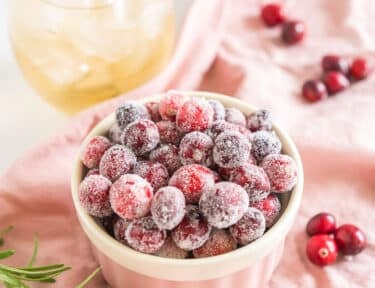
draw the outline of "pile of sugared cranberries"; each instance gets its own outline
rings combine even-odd
[[[323,212],[312,217],[307,224],[306,229],[307,234],[312,237],[307,241],[306,252],[309,260],[316,265],[321,266],[325,266],[333,263],[336,261],[339,251],[344,255],[355,255],[361,252],[366,247],[367,243],[365,234],[357,227],[351,224],[346,224],[336,227],[336,220],[333,214]]]
[[[309,80],[305,82],[302,88],[302,95],[304,99],[310,102],[315,102],[326,99],[330,96],[334,95],[344,90],[349,87],[351,83],[365,79],[372,73],[372,66],[370,62],[364,58],[360,57],[354,59],[350,65],[349,61],[346,58],[335,55],[327,55],[322,58],[321,64],[323,72],[321,79],[313,80]]]
[[[188,97],[177,91],[170,91],[158,102],[150,102],[143,105],[136,102],[126,102],[116,110],[116,123],[111,126],[106,136],[96,136],[90,139],[82,150],[81,161],[87,169],[79,188],[79,199],[83,208],[98,220],[106,231],[121,243],[140,252],[171,258],[207,257],[223,254],[248,244],[261,237],[278,219],[281,209],[280,194],[291,191],[297,181],[297,165],[290,156],[282,154],[282,144],[273,128],[269,111],[259,110],[247,116],[235,107],[224,107],[219,101]]]
[[[262,6],[261,11],[261,17],[266,26],[270,27],[274,27],[278,25],[282,25],[281,32],[281,37],[282,41],[288,45],[292,45],[298,43],[302,41],[305,35],[305,26],[303,22],[299,20],[289,20],[286,16],[282,7],[279,3],[269,3]]]

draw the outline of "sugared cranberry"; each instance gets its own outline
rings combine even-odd
[[[215,145],[213,151],[213,161],[221,167],[228,168],[234,168],[246,163],[247,159],[249,158],[251,146],[250,142],[243,135],[238,132],[234,131],[225,131],[218,136],[215,140]]]
[[[116,109],[116,120],[118,125],[123,129],[129,124],[132,122],[142,119],[147,119],[151,118],[147,110],[144,105],[138,103],[136,102],[130,101],[125,103],[121,106]]]
[[[225,119],[227,122],[242,126],[246,126],[246,119],[243,113],[239,110],[235,108],[226,108],[225,111]]]
[[[284,14],[283,10],[280,4],[274,3],[271,3],[264,5],[261,10],[261,16],[264,22],[267,26],[271,27],[275,26],[284,22],[286,18]]]
[[[98,167],[100,161],[102,157],[105,152],[111,145],[111,143],[108,138],[107,138],[103,136],[94,136],[87,144],[84,148],[81,154],[81,160],[84,165],[89,169]]]
[[[280,213],[281,208],[281,204],[279,199],[278,198],[275,194],[271,194],[264,199],[257,202],[250,203],[251,207],[252,207],[256,208],[262,212],[265,218],[266,222],[266,227],[268,228],[272,226],[276,221]]]
[[[225,180],[229,180],[231,176],[231,173],[237,169],[235,168],[239,168],[237,167],[233,168],[226,168],[220,167],[217,169],[220,176]],[[254,156],[250,153],[249,156],[248,160],[243,165],[244,165],[248,164],[257,165],[257,161]],[[239,167],[243,166],[242,165],[240,166]]]
[[[151,217],[145,217],[132,221],[126,230],[126,239],[129,246],[138,251],[145,253],[154,253],[160,249],[163,245],[167,236],[165,231],[160,230]]]
[[[127,174],[120,177],[112,186],[110,190],[110,201],[112,208],[116,214],[123,218],[128,219],[134,219],[142,217],[148,214],[150,210],[152,197],[153,197],[153,189],[149,183],[145,180],[139,176],[134,174]]]
[[[154,221],[160,229],[165,230],[171,230],[177,226],[182,220],[184,216],[185,212],[185,201],[184,194],[180,190],[175,187],[168,186],[159,189],[155,194],[152,201],[151,210],[152,217]]]
[[[208,240],[206,241],[204,245],[198,248],[193,250],[193,254],[195,258],[199,258],[208,257],[219,255],[235,250],[237,246],[236,242],[230,234],[225,230],[213,229]]]
[[[331,95],[339,92],[344,90],[345,89],[351,84],[345,75],[339,72],[333,71],[331,71],[326,73],[323,77],[323,81],[327,88],[329,94]]]
[[[116,121],[109,129],[108,132],[108,137],[112,143],[117,144],[121,144],[121,135],[123,131],[117,123]]]
[[[92,168],[94,169],[90,169],[85,176],[86,177],[88,177],[92,175],[99,175],[100,173],[99,174],[99,169],[97,168]]]
[[[105,152],[100,162],[99,166],[99,170],[100,174],[106,177],[112,181],[112,182],[118,179],[122,175],[126,174],[127,172],[131,170],[136,162],[136,157],[133,152],[129,149],[121,145],[114,145]]]
[[[235,169],[230,174],[230,181],[237,184],[241,186],[245,189],[248,194],[250,202],[256,202],[266,198],[270,192],[270,185],[268,177],[265,172],[262,168],[255,165],[249,164],[245,164]]]
[[[213,170],[211,170],[211,172],[214,178],[214,182],[217,183],[217,182],[221,182],[222,179],[221,178],[220,174],[217,172]]]
[[[354,59],[354,60],[351,65],[350,70],[350,76],[355,80],[361,80],[366,78],[370,75],[372,71],[372,67],[369,61],[364,58],[360,58],[362,57]]]
[[[206,132],[214,141],[218,135],[225,131],[238,131],[238,127],[235,124],[227,122],[224,120],[217,120],[219,121],[215,121]]]
[[[245,213],[249,204],[249,198],[245,190],[240,186],[231,182],[218,182],[214,186],[204,190],[199,201],[199,207],[203,214],[211,225],[217,228],[226,228],[236,223]]]
[[[159,107],[159,112],[161,116],[162,119],[166,120],[175,121],[177,112],[182,105],[188,98],[182,94],[177,91],[173,90],[171,90],[167,92],[167,94],[160,100]]]
[[[195,164],[200,164],[206,166],[211,166],[213,162],[212,157],[212,151],[214,144],[210,136],[206,134],[201,132],[195,131],[196,132],[191,132],[185,135],[181,141],[179,154],[182,165]]]
[[[184,250],[177,246],[171,237],[168,237],[165,241],[163,245],[155,254],[156,255],[160,257],[168,258],[181,259],[187,258],[189,253],[188,251]]]
[[[316,215],[311,218],[307,224],[306,229],[307,234],[311,236],[317,234],[330,234],[334,232],[336,228],[336,220],[335,218],[332,214],[323,212]]]
[[[93,175],[85,178],[80,184],[78,193],[80,202],[82,206],[87,212],[88,214],[99,217],[103,217],[111,215],[113,212],[109,200],[109,193],[111,186],[111,182],[106,178],[100,175]]]
[[[146,119],[142,119],[133,122],[128,125],[125,129],[121,137],[122,143],[134,152],[138,156],[143,155],[153,150],[158,144],[160,140],[159,131],[158,133],[158,128],[155,123],[150,120]]]
[[[297,166],[293,158],[287,155],[279,154],[270,154],[264,158],[261,164],[262,167],[265,171],[270,181],[271,187],[271,192],[281,193],[290,191],[294,187],[297,182]]]
[[[328,96],[327,89],[325,85],[322,81],[318,80],[310,80],[306,82],[305,82],[302,88],[302,94],[304,98],[305,99],[310,102],[315,102],[326,99]]]
[[[281,150],[282,146],[282,145],[279,139],[275,133],[267,131],[259,131],[253,133],[250,138],[251,142],[251,154],[259,161],[260,161],[265,157],[270,154],[279,154]]]
[[[139,175],[150,183],[154,190],[155,191],[162,187],[167,185],[169,178],[169,176],[167,168],[162,164],[158,162],[150,161],[141,161],[136,163],[133,169],[133,173]]]
[[[119,218],[118,218],[115,223],[113,227],[114,235],[115,239],[122,243],[123,244],[128,245],[126,238],[126,235],[125,235],[127,227],[129,226],[132,221],[127,219]]]
[[[159,102],[155,102],[151,101],[152,102],[147,102],[145,105],[146,109],[147,109],[150,116],[150,119],[155,122],[157,122],[161,121],[161,117],[159,111]]]
[[[260,130],[264,130],[269,131],[272,129],[272,120],[270,112],[266,110],[257,110],[249,115],[247,118],[247,127],[251,132],[255,132]]]
[[[156,123],[159,132],[160,138],[160,142],[163,144],[171,144],[178,145],[183,135],[177,128],[176,123],[171,121],[165,120]]]
[[[225,109],[221,102],[215,100],[209,99],[211,100],[207,100],[210,105],[212,108],[214,112],[213,119],[213,121],[222,120],[226,119],[225,118]]]
[[[169,186],[174,186],[181,190],[185,196],[187,203],[198,203],[202,193],[202,191],[206,190],[210,188],[214,185],[214,177],[210,169],[200,165],[196,164],[191,164],[183,166],[176,171],[172,176],[169,181]]]
[[[163,145],[158,148],[157,148],[150,153],[149,158],[151,161],[155,161],[160,163],[164,165],[168,170],[169,174],[172,175],[181,165],[181,163],[179,155],[179,150],[176,146],[168,144],[167,145]]]
[[[367,244],[367,240],[365,234],[357,227],[353,225],[349,224],[344,224],[339,227],[335,232],[334,236],[338,247],[340,251],[345,255],[355,255],[361,252],[365,248]]]
[[[202,246],[208,239],[212,228],[208,223],[199,210],[197,206],[187,205],[186,208],[186,213],[181,223],[173,230],[171,234],[172,238],[176,245],[182,249],[189,251],[193,250]]]
[[[338,251],[337,246],[333,238],[328,235],[315,235],[308,240],[306,248],[306,252],[309,259],[312,263],[319,266],[323,266],[331,264],[335,262],[337,257]]]
[[[177,128],[182,132],[186,133],[194,131],[203,131],[209,127],[210,127],[213,121],[213,115],[214,113],[212,108],[206,100],[198,98],[194,98],[187,101],[181,106],[177,112],[176,119]]]
[[[305,33],[305,26],[303,22],[299,21],[287,21],[289,22],[285,22],[282,26],[282,32],[281,37],[283,41],[287,44],[291,44],[289,45],[295,44],[303,40]]]
[[[229,228],[231,234],[237,242],[241,245],[245,245],[257,239],[263,235],[265,231],[266,227],[266,221],[264,216],[262,212],[257,209],[249,206],[243,217],[235,224]]]
[[[349,70],[349,65],[346,59],[342,57],[335,55],[327,55],[322,58],[322,68],[324,72],[333,71],[341,72],[342,74],[347,75]]]

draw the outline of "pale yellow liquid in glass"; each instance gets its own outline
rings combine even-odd
[[[93,8],[62,7],[39,0],[11,0],[10,35],[15,56],[25,77],[41,96],[51,104],[59,109],[68,113],[73,113],[91,105],[135,88],[151,78],[162,69],[170,57],[174,43],[174,31],[175,27],[172,0],[114,0],[104,5]]]

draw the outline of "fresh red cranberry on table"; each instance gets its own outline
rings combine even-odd
[[[336,228],[336,219],[331,213],[321,213],[317,214],[311,218],[307,224],[306,229],[307,234],[311,236],[317,234],[327,234],[334,233]]]
[[[334,235],[335,236],[335,240],[340,251],[345,255],[355,255],[361,252],[365,248],[367,244],[367,240],[365,234],[359,228],[354,225],[349,224],[345,224],[337,228]]]
[[[305,26],[303,22],[296,20],[294,21],[289,21],[284,23],[282,27],[282,32],[281,37],[283,41],[287,44],[295,44],[303,40],[303,39],[305,35]]]
[[[350,84],[350,83],[347,77],[343,74],[339,72],[335,71],[328,71],[323,77],[323,81],[327,88],[329,94],[331,95],[342,91],[347,88]]]
[[[271,27],[275,26],[284,22],[286,18],[284,14],[284,12],[280,4],[274,3],[271,3],[264,5],[261,10],[261,16],[264,22],[267,26]]]
[[[306,82],[305,82],[302,88],[302,94],[305,99],[310,102],[315,102],[326,99],[328,96],[327,89],[325,85],[322,81],[318,80],[310,80]]]
[[[366,78],[370,75],[372,71],[372,67],[369,61],[364,58],[359,57],[359,58],[354,59],[354,60],[351,65],[350,70],[350,76],[355,80],[361,80]]]
[[[346,59],[342,57],[335,55],[327,55],[322,58],[321,64],[324,72],[333,71],[341,72],[342,73],[346,75],[348,74],[349,70],[349,65]]]
[[[306,248],[306,252],[309,259],[313,264],[320,266],[325,266],[331,264],[335,262],[338,254],[338,249],[336,243],[334,239],[328,235],[315,235],[308,240]]]

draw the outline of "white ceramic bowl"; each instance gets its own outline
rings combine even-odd
[[[283,153],[290,155],[296,161],[298,170],[298,181],[291,193],[283,194],[281,199],[282,205],[282,214],[277,222],[262,237],[246,246],[226,254],[212,257],[196,259],[169,259],[141,253],[123,245],[106,233],[80,205],[77,191],[85,170],[78,156],[75,161],[71,184],[72,195],[76,211],[82,227],[93,245],[95,253],[102,267],[107,281],[114,287],[121,287],[142,288],[152,284],[155,287],[203,287],[264,287],[278,263],[281,256],[285,238],[295,219],[302,197],[304,176],[300,156],[294,143],[284,130],[274,124],[274,128],[283,145]],[[198,91],[194,92],[183,92],[190,96],[219,100],[224,106],[238,108],[246,114],[253,112],[255,108],[247,103],[224,95]],[[115,115],[111,114],[97,125],[89,134],[83,143],[82,148],[94,135],[105,135],[110,127],[115,121]],[[141,99],[138,102],[158,101],[162,95]]]

